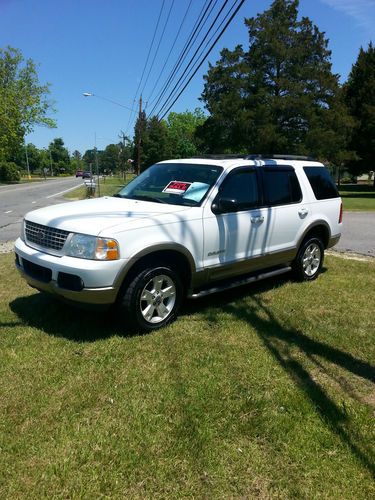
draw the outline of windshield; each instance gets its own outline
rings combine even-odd
[[[198,206],[203,200],[206,195],[217,179],[222,170],[222,167],[211,165],[179,163],[165,163],[163,164],[156,164],[150,167],[124,187],[116,196],[123,198],[189,206]]]

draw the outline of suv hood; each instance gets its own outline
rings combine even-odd
[[[113,197],[104,197],[97,199],[92,199],[65,203],[38,209],[28,213],[25,217],[26,220],[40,224],[73,232],[94,235],[98,235],[106,229],[121,225],[122,227],[132,225],[136,220],[149,218],[158,215],[176,213],[189,210],[191,207],[188,207],[135,200],[124,199]]]

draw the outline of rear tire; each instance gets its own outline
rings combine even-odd
[[[299,281],[311,281],[317,278],[322,268],[324,257],[324,246],[321,240],[316,237],[310,237],[303,242],[293,263],[292,267],[294,276]]]
[[[177,316],[181,303],[183,295],[183,288],[180,277],[172,268],[162,266],[147,268],[140,272],[131,282],[123,294],[119,307],[122,323],[138,331],[152,331],[163,327],[175,320]]]

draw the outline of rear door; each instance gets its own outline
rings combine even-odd
[[[266,241],[267,253],[274,255],[273,264],[283,263],[294,257],[298,236],[302,228],[310,216],[308,204],[304,204],[301,188],[296,174],[294,168],[290,166],[279,165],[277,166],[265,166],[260,169],[262,175],[263,195],[264,196],[263,203],[267,213],[267,230]]]

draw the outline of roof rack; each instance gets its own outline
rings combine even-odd
[[[246,156],[246,159],[274,159],[295,160],[304,160],[309,161],[316,160],[316,159],[310,156],[298,155],[276,154],[251,154]]]
[[[295,160],[316,161],[316,158],[309,156],[298,155],[276,154],[247,154],[242,153],[238,154],[206,154],[194,156],[193,158],[200,159],[214,159],[218,160],[233,159],[241,159],[254,160],[259,159],[266,160],[270,159]]]
[[[219,160],[232,159],[246,159],[250,155],[242,153],[240,154],[205,154],[193,156],[192,158],[201,159],[215,159]]]

